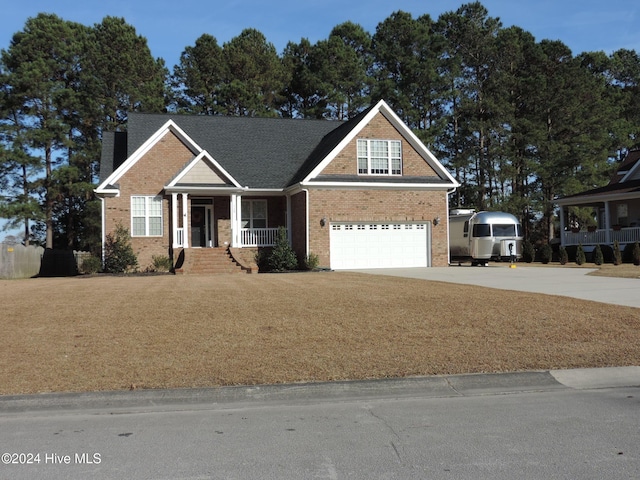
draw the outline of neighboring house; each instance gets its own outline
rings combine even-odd
[[[189,271],[196,256],[199,263],[205,250],[228,250],[239,264],[250,265],[257,249],[273,245],[278,227],[286,227],[289,241],[299,258],[315,253],[321,266],[334,269],[448,265],[448,194],[459,184],[383,100],[347,122],[287,119],[130,113],[127,132],[104,134],[99,187],[94,191],[102,201],[103,240],[120,223],[130,231],[132,245],[142,268],[151,264],[153,255],[170,256],[178,270]]]
[[[556,203],[560,206],[560,218],[561,244],[566,246],[582,244],[583,246],[612,245],[617,240],[622,248],[626,245],[640,240],[640,150],[631,150],[621,164],[607,186],[586,191],[582,193],[558,199]],[[581,207],[593,207],[596,213],[597,226],[589,228],[576,228],[572,225],[567,225],[567,215],[565,209],[572,206]]]

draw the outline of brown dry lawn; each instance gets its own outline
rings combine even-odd
[[[636,365],[640,364],[640,310],[560,297],[504,291],[434,282],[350,273],[327,272],[260,275],[41,278],[15,281],[0,280],[0,395],[45,392],[114,390],[136,388],[169,388],[415,376],[422,375]]]

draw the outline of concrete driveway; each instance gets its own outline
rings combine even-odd
[[[377,274],[472,285],[508,290],[523,291],[571,297],[625,306],[640,307],[640,279],[615,278],[586,275],[594,269],[573,268],[535,267],[518,264],[515,269],[500,265],[491,265],[487,267],[458,266],[423,268],[401,268],[354,270],[362,273]]]

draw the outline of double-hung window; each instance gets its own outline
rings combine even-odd
[[[162,196],[131,196],[132,236],[162,236]]]
[[[357,144],[357,150],[358,174],[363,175],[402,175],[402,157],[401,142],[398,140],[386,140],[358,139]]]
[[[267,200],[251,200],[243,199],[241,205],[242,228],[252,228],[254,229],[267,227]]]

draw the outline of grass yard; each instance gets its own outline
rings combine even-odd
[[[1,328],[0,345],[0,394],[210,386],[397,377],[422,375],[635,365],[640,364],[640,310],[560,297],[513,292],[507,295],[498,290],[408,279],[350,273],[325,272],[264,275],[97,277],[52,278],[0,281]]]

